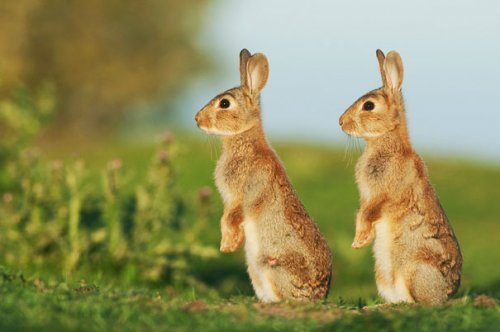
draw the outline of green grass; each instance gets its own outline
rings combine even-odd
[[[40,279],[27,280],[22,276],[3,272],[0,281],[0,330],[10,331],[21,330],[53,331],[66,330],[128,330],[233,331],[274,331],[278,330],[297,331],[311,330],[382,331],[490,331],[500,324],[499,308],[492,298],[465,296],[442,306],[430,307],[406,304],[396,305],[367,305],[362,301],[351,303],[339,300],[322,303],[299,303],[260,304],[250,297],[233,297],[226,299],[198,299],[195,294],[177,294],[164,290],[127,289],[105,288],[83,282],[73,285],[62,284],[47,285]]]
[[[34,286],[32,281],[26,282],[5,279],[0,288],[0,329],[25,328],[100,330],[116,329],[139,330],[147,329],[212,330],[305,330],[313,329],[340,330],[404,330],[455,331],[492,330],[494,326],[500,326],[498,305],[488,308],[475,303],[474,296],[480,293],[499,299],[500,295],[500,250],[497,245],[500,232],[500,205],[498,199],[500,184],[500,167],[475,162],[447,159],[428,159],[429,174],[457,235],[464,258],[462,286],[453,303],[438,307],[407,306],[379,307],[373,275],[373,260],[370,248],[356,251],[350,248],[354,231],[354,215],[358,202],[357,188],[354,182],[354,162],[348,163],[342,149],[288,143],[275,146],[302,201],[327,238],[333,251],[334,280],[328,301],[323,304],[316,304],[261,306],[256,304],[245,269],[243,254],[221,255],[214,264],[200,268],[203,278],[217,293],[197,295],[187,290],[140,288],[144,285],[124,285],[107,278],[82,272],[70,278],[44,276],[47,286]],[[48,158],[67,158],[76,153],[85,159],[90,169],[100,169],[112,158],[121,158],[132,184],[145,176],[154,148],[154,144],[119,142],[114,144],[80,146],[77,151],[68,145],[43,147]],[[218,153],[211,142],[185,137],[182,141],[183,150],[177,164],[179,187],[186,196],[195,195],[198,187],[209,186],[215,190],[212,175]],[[212,231],[203,235],[216,247],[219,237],[219,221],[214,218]],[[81,289],[74,281],[83,278],[89,283],[98,285]],[[220,199],[216,194],[216,215],[220,215],[222,210]],[[100,174],[96,171],[94,178],[99,181]]]

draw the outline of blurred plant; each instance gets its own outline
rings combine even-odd
[[[108,163],[104,177],[104,219],[106,223],[108,242],[108,248],[109,252],[114,259],[121,259],[127,254],[127,245],[125,241],[122,228],[123,224],[122,207],[123,207],[122,198],[120,194],[122,187],[121,178],[122,160],[116,159]]]
[[[201,236],[203,231],[214,217],[213,214],[211,201],[212,197],[212,189],[208,187],[203,187],[199,189],[198,194],[197,210],[198,214],[196,217],[196,221],[190,229],[185,232],[185,237],[187,242],[192,243]]]
[[[20,150],[24,149],[30,143],[33,138],[40,130],[42,126],[53,113],[56,106],[54,85],[49,84],[43,84],[41,88],[30,94],[26,88],[19,86],[10,94],[6,97],[0,99],[0,188],[6,185],[7,180],[6,175],[3,171],[7,164],[18,156]]]
[[[20,80],[27,83],[31,90],[47,80],[53,81],[58,90],[60,105],[57,116],[57,133],[65,131],[73,136],[81,130],[85,133],[98,130],[105,134],[105,129],[117,124],[125,109],[136,102],[153,101],[175,97],[191,78],[211,67],[197,43],[197,36],[202,28],[202,14],[210,0],[177,1],[173,0],[148,0],[144,1],[126,0],[94,0],[78,1],[56,0],[47,1],[31,0],[0,1],[0,20],[2,24],[0,31],[0,69],[3,73],[9,90]]]
[[[137,207],[137,212],[135,218],[134,237],[135,245],[142,249],[152,246],[150,239],[156,237],[162,230],[167,228],[178,229],[180,225],[179,213],[181,208],[181,201],[179,196],[175,191],[175,172],[172,161],[176,156],[179,147],[174,143],[171,133],[166,133],[161,145],[152,161],[148,176],[147,183],[138,187],[136,191]]]
[[[12,193],[8,192],[2,195],[2,200],[0,206],[0,250],[3,260],[8,264],[20,264],[17,260],[18,256],[25,255],[22,251],[22,241],[23,239],[19,227],[20,222],[22,218],[22,212],[19,208],[19,204],[17,204],[18,198],[17,200]]]
[[[147,279],[158,280],[165,269],[171,263],[166,255],[172,250],[172,238],[165,235],[179,229],[179,214],[181,201],[174,189],[174,171],[171,159],[175,156],[176,147],[170,134],[166,134],[166,139],[164,139],[153,160],[149,172],[149,176],[146,184],[138,187],[136,191],[137,207],[133,235],[134,244],[138,254],[137,260],[141,262],[140,273]]]
[[[175,160],[179,148],[171,134],[167,134],[151,163],[148,178],[135,189],[135,193],[127,193],[122,160],[116,159],[109,162],[103,173],[103,186],[92,185],[86,181],[88,173],[81,159],[65,164],[60,161],[44,162],[35,150],[25,150],[10,168],[11,175],[17,182],[16,190],[4,193],[0,202],[0,263],[17,268],[22,267],[60,271],[69,275],[81,269],[88,271],[111,271],[115,278],[117,274],[126,280],[169,284],[176,287],[191,286],[204,287],[193,270],[197,262],[210,260],[217,256],[216,249],[200,239],[211,219],[211,191],[207,188],[201,189],[197,203],[191,204],[193,218],[186,218],[183,207],[186,203],[176,188]],[[132,225],[127,226],[127,220],[132,220]]]
[[[192,230],[205,227],[207,223],[200,224],[198,220],[192,225],[186,225],[181,222],[183,215],[183,201],[176,189],[175,182],[176,174],[173,162],[178,154],[179,148],[170,132],[168,132],[162,137],[162,142],[151,164],[148,180],[146,184],[138,187],[136,191],[137,205],[133,234],[136,255],[141,277],[147,280],[157,281],[163,277],[167,278],[172,284],[181,285],[186,283],[191,284],[195,280],[189,280],[189,263],[192,257],[212,258],[217,254],[213,248],[201,244],[198,237],[187,236]]]
[[[85,189],[83,183],[85,172],[83,160],[76,160],[71,166],[66,169],[65,183],[67,188],[68,200],[68,217],[67,247],[65,258],[65,264],[64,268],[67,274],[69,273],[74,269],[80,258],[81,254],[86,248],[88,244],[87,236],[84,235],[80,230],[80,216],[83,202],[85,195]],[[66,209],[62,208],[59,212],[60,217],[65,216]],[[63,218],[58,218],[58,225],[65,226],[62,222]],[[60,197],[59,202],[61,202],[64,198]]]

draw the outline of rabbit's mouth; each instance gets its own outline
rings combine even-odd
[[[354,131],[345,131],[344,129],[344,131],[348,136],[352,137],[356,137],[358,138],[363,136]]]
[[[195,118],[196,123],[199,128],[205,132],[209,134],[216,134],[216,131],[213,127],[209,117],[205,116],[203,116],[199,113],[198,113]]]
[[[200,124],[198,124],[198,127],[206,133],[210,135],[221,136],[230,136],[234,134],[233,132],[222,130],[220,130],[216,128],[210,128]]]
[[[198,127],[203,131],[208,134],[215,134],[215,130],[214,130],[211,128],[207,126],[206,125],[199,122],[197,122]]]
[[[356,125],[351,122],[343,122],[345,123],[341,123],[341,128],[343,132],[350,136],[358,137],[360,136],[356,130]]]

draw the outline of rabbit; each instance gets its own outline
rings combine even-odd
[[[215,170],[215,181],[224,203],[224,211],[220,223],[222,236],[220,247],[221,252],[227,253],[236,251],[244,244],[248,272],[257,298],[262,302],[276,302],[284,300],[306,300],[314,301],[323,299],[327,296],[330,284],[332,265],[332,256],[327,242],[303,206],[289,180],[282,164],[275,152],[269,144],[264,133],[261,118],[260,93],[267,81],[269,70],[268,60],[264,54],[258,53],[252,55],[244,48],[240,53],[240,86],[226,91],[215,97],[195,115],[195,119],[198,127],[207,133],[220,136],[222,141],[222,153]]]
[[[367,246],[374,240],[375,276],[378,291],[382,298],[391,303],[400,302],[414,302],[428,304],[441,304],[456,292],[460,284],[462,257],[457,239],[432,185],[429,180],[425,164],[413,148],[408,133],[404,102],[401,90],[404,71],[400,55],[394,51],[389,52],[386,57],[380,49],[376,53],[382,78],[382,87],[369,92],[361,97],[344,112],[339,121],[342,130],[349,135],[364,138],[366,146],[356,165],[356,180],[360,194],[360,207],[356,216],[355,235],[352,247],[356,249]]]

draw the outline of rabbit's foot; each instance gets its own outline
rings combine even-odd
[[[234,242],[235,241],[221,241],[220,247],[220,251],[224,253],[230,253],[235,251],[239,248],[238,247]]]
[[[361,231],[356,233],[354,240],[352,244],[352,248],[357,249],[364,247],[370,244],[374,237],[373,231],[372,231],[364,230],[366,231]]]
[[[220,245],[220,251],[224,253],[228,253],[235,252],[241,245],[244,239],[243,234],[238,234],[238,235],[230,237],[231,236],[222,237]]]
[[[241,221],[237,219],[231,219],[223,218],[221,221],[221,234],[222,236],[220,246],[220,251],[224,253],[228,253],[233,252],[240,248],[244,241],[245,237]]]

